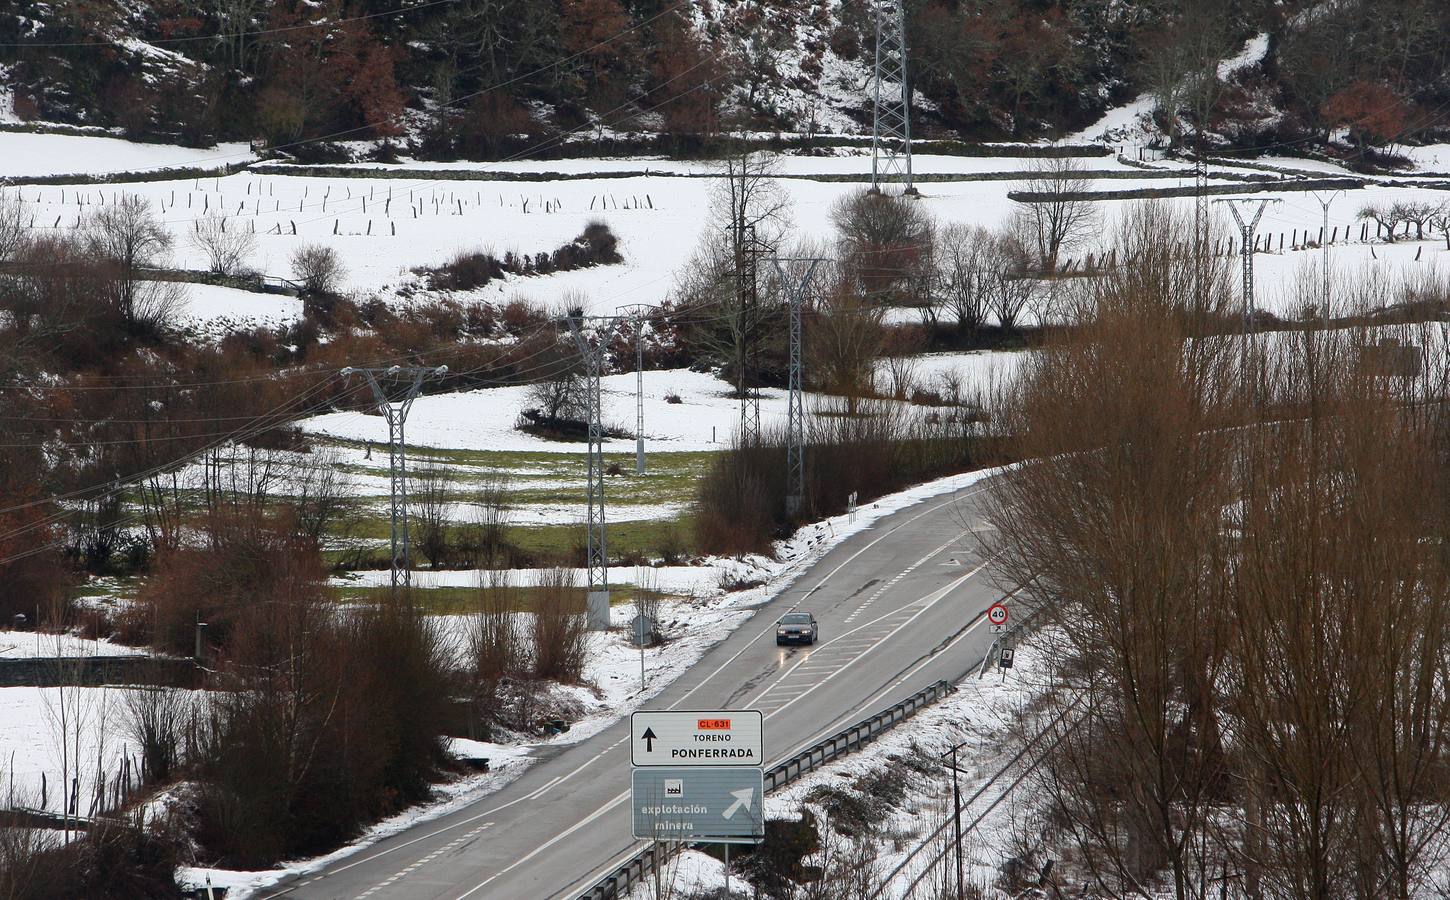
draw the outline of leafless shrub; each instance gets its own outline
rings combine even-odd
[[[307,244],[294,251],[290,258],[291,271],[303,294],[311,296],[336,294],[344,275],[341,259],[333,248],[319,244]]]
[[[256,249],[256,237],[235,221],[228,229],[228,218],[213,211],[197,221],[189,238],[190,244],[206,258],[209,271],[214,274],[232,277],[243,274],[247,269],[247,262]]]
[[[511,483],[508,473],[493,471],[484,475],[474,492],[474,514],[471,526],[471,545],[475,556],[474,565],[479,568],[494,568],[500,563],[507,548],[507,534],[512,512],[512,507],[509,500]]]
[[[141,749],[141,779],[164,783],[181,760],[182,745],[187,725],[191,720],[191,707],[186,692],[166,687],[135,687],[127,690],[124,695],[127,728],[130,739]]]
[[[532,638],[535,676],[570,683],[578,682],[582,677],[587,645],[586,619],[584,609],[584,590],[579,587],[573,570],[559,567],[542,571],[534,596]]]
[[[496,714],[501,684],[505,679],[517,677],[526,670],[527,661],[509,576],[503,571],[489,570],[478,593],[478,606],[467,634],[467,650],[474,677],[474,701],[481,718],[486,720]]]
[[[429,460],[413,467],[409,474],[408,503],[411,530],[413,534],[411,542],[436,570],[443,561],[449,550],[448,515],[448,489],[451,482],[448,469],[436,460]]]
[[[936,232],[935,224],[921,204],[911,197],[874,192],[863,189],[844,194],[832,207],[830,217],[837,234],[844,282],[878,302],[890,301],[909,302],[923,292],[930,273]]]

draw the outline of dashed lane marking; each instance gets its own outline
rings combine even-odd
[[[453,851],[475,837],[494,824],[486,821],[415,861],[357,896],[356,900],[363,900],[386,888],[442,855]]]

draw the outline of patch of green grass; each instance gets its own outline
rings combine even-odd
[[[449,469],[450,500],[468,500],[473,489],[502,473],[509,479],[508,501],[519,506],[578,502],[583,493],[585,474],[583,454],[530,451],[487,451],[408,447],[409,467],[436,463]],[[607,477],[606,498],[617,504],[647,504],[684,503],[693,499],[697,483],[707,469],[714,454],[706,451],[648,453],[646,476],[634,476],[635,458],[633,452],[605,453],[605,466],[618,465],[621,475]],[[349,463],[342,468],[351,474],[387,478],[387,454],[375,446],[372,465]],[[328,438],[328,442],[361,450],[362,443]]]

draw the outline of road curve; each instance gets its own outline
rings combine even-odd
[[[648,709],[753,708],[764,712],[765,761],[770,766],[826,735],[941,678],[953,679],[981,660],[992,639],[981,614],[1002,594],[992,581],[973,534],[989,527],[981,518],[981,485],[973,485],[887,515],[838,545],[644,707]],[[630,766],[627,719],[536,764],[504,788],[444,816],[407,829],[315,872],[297,877],[261,892],[260,897],[293,900],[482,900],[487,897],[525,900],[576,895],[635,851],[627,799]],[[777,617],[796,608],[813,612],[820,623],[820,642],[814,647],[776,648],[772,635]]]

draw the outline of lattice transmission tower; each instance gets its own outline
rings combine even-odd
[[[873,108],[872,173],[872,192],[880,192],[885,184],[896,181],[902,184],[904,194],[917,194],[913,181],[911,151],[910,106],[911,90],[909,76],[904,3],[900,0],[878,0],[876,8],[876,40],[873,77],[871,85]]]
[[[388,368],[345,368],[339,373],[345,378],[353,374],[363,374],[372,392],[377,410],[389,425],[391,584],[393,588],[409,586],[411,581],[405,440],[405,422],[412,405],[420,393],[424,379],[430,375],[441,376],[447,373],[447,366],[429,367],[410,367],[395,366]],[[402,385],[402,391],[396,390],[397,383]]]

